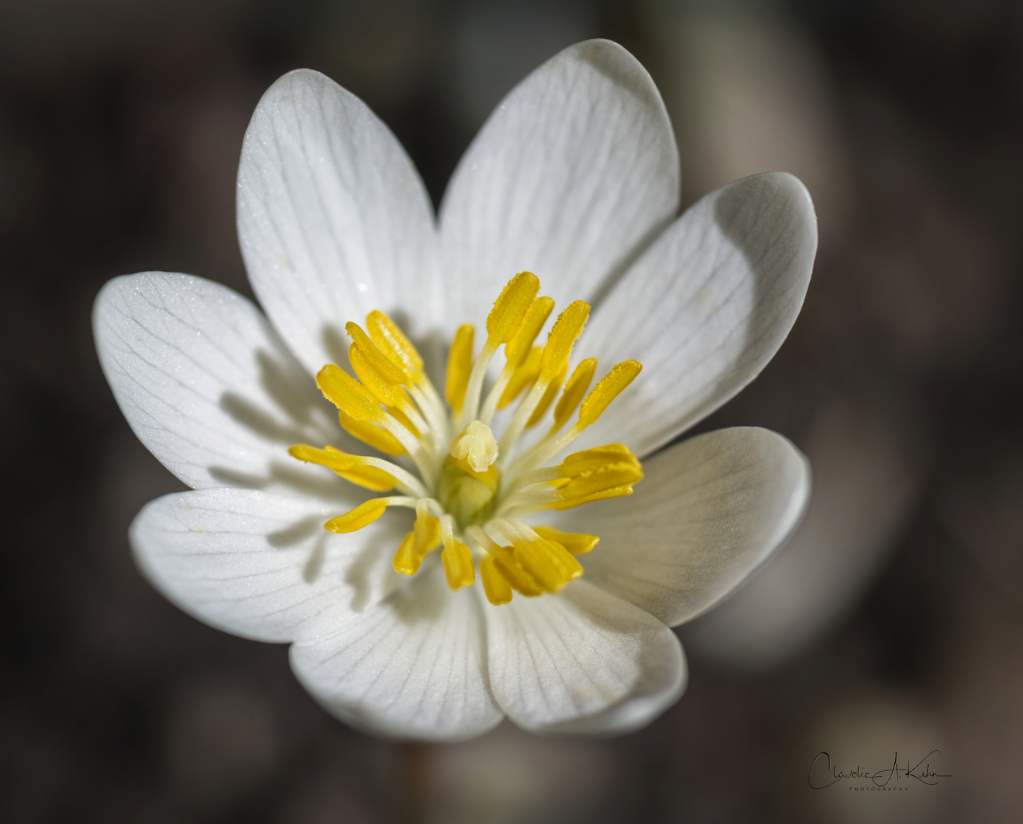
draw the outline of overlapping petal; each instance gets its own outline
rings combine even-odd
[[[210,625],[240,636],[270,642],[283,642],[332,634],[382,599],[406,580],[391,569],[391,548],[401,540],[401,531],[395,519],[383,519],[354,534],[328,534],[321,526],[337,509],[311,497],[289,497],[242,489],[211,489],[163,496],[144,507],[131,526],[130,537],[138,564],[155,586],[183,610]]]
[[[349,342],[343,331],[346,320],[360,321],[375,308],[393,315],[414,338],[437,323],[440,299],[436,232],[430,203],[419,176],[396,138],[362,101],[318,72],[298,69],[280,78],[262,97],[245,136],[238,180],[238,230],[250,282],[264,309],[300,361],[314,374],[327,362],[342,362]]]
[[[193,276],[152,272],[111,279],[96,299],[93,318],[94,334],[101,365],[121,409],[139,440],[177,477],[193,488],[240,486],[263,488],[297,486],[313,494],[350,497],[349,487],[306,469],[286,457],[287,444],[311,439],[341,441],[341,433],[310,378],[288,352],[271,326],[251,302],[224,286]]]
[[[632,496],[603,502],[566,513],[556,524],[562,529],[589,532],[602,537],[597,549],[583,558],[587,580],[639,606],[671,627],[692,619],[711,608],[763,564],[794,530],[805,508],[810,489],[809,466],[804,456],[784,437],[760,428],[729,428],[694,437],[643,462],[645,475]]]
[[[808,286],[817,243],[816,221],[810,196],[799,180],[783,172],[746,177],[704,197],[665,231],[597,308],[579,345],[606,368],[619,359],[635,358],[644,364],[642,376],[579,441],[584,444],[622,441],[640,456],[652,452],[729,400],[755,377],[778,350],[795,321]]]
[[[675,701],[685,687],[686,669],[681,647],[675,635],[660,621],[638,607],[582,580],[574,582],[556,597],[514,598],[510,604],[500,607],[486,606],[490,683],[501,709],[519,725],[536,731],[599,734],[624,733],[642,727]]]
[[[487,316],[491,301],[512,274],[526,269],[539,275],[546,291],[563,307],[576,298],[593,300],[607,282],[615,277],[642,246],[677,213],[679,193],[679,161],[671,125],[657,89],[645,69],[623,47],[602,39],[570,46],[525,78],[498,106],[463,157],[449,185],[440,213],[448,325]]]
[[[291,650],[291,663],[298,678],[324,706],[352,725],[387,735],[446,740],[461,739],[477,735],[496,725],[502,718],[488,687],[483,623],[478,600],[470,590],[449,591],[437,558],[427,559],[432,568],[423,570],[408,584],[328,638],[296,643]]]

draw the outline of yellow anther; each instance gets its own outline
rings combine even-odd
[[[336,365],[328,364],[317,375],[316,382],[324,396],[350,417],[362,422],[379,423],[384,419],[384,413],[377,400],[366,388]]]
[[[464,324],[456,331],[449,355],[447,370],[446,391],[448,403],[456,413],[461,410],[472,369],[473,357],[474,327],[470,324]]]
[[[550,383],[549,383],[540,400],[537,404],[526,424],[527,429],[533,426],[540,422],[555,398],[564,380],[567,370],[567,360],[562,368]]]
[[[359,466],[360,462],[357,456],[353,456],[329,446],[324,449],[320,449],[306,444],[296,444],[288,448],[289,454],[296,459],[324,466],[338,472],[345,471]]]
[[[621,486],[634,484],[644,477],[641,468],[632,462],[622,462],[605,464],[595,469],[586,470],[571,478],[570,482],[560,491],[567,497],[584,497],[608,489]]]
[[[396,480],[387,472],[376,467],[368,466],[360,466],[353,469],[337,472],[340,476],[352,483],[377,492],[391,491],[396,485]]]
[[[530,351],[525,359],[516,368],[504,389],[497,405],[497,409],[503,409],[522,393],[522,391],[533,384],[539,375],[542,352],[542,347],[535,346]]]
[[[387,353],[379,348],[362,328],[353,322],[347,322],[346,331],[353,340],[353,347],[358,347],[362,354],[373,366],[383,379],[393,384],[403,384],[411,382],[412,372],[406,369],[403,363],[394,361]]]
[[[552,508],[556,510],[561,511],[595,501],[630,495],[634,492],[631,484],[612,488],[581,497],[574,497],[561,500],[553,504]]]
[[[414,575],[418,570],[425,555],[416,552],[415,531],[406,534],[399,547],[392,562],[392,566],[396,572],[408,575]]]
[[[493,557],[488,556],[480,562],[480,574],[485,594],[489,602],[496,606],[507,604],[512,600],[513,594],[511,586],[498,570]]]
[[[339,418],[342,428],[354,437],[387,454],[393,456],[406,454],[406,449],[390,432],[373,423],[364,422],[350,416],[343,410],[339,410]]]
[[[452,590],[472,584],[475,580],[472,556],[467,546],[463,543],[454,539],[445,544],[441,557],[444,567],[448,585]]]
[[[575,342],[582,332],[589,315],[590,305],[578,299],[561,313],[552,328],[542,354],[541,365],[541,379],[554,377],[568,361]]]
[[[560,467],[565,478],[574,478],[602,467],[623,464],[634,467],[642,478],[641,464],[624,444],[609,444],[571,454],[564,459]]]
[[[589,358],[582,361],[576,368],[566,384],[563,395],[559,400],[554,411],[554,424],[556,428],[562,427],[572,415],[584,397],[595,373],[597,362],[597,358]]]
[[[601,539],[597,536],[580,533],[569,533],[546,526],[535,526],[533,530],[543,538],[558,543],[573,555],[585,554],[594,549]]]
[[[521,272],[513,277],[505,286],[487,318],[486,325],[489,340],[496,344],[509,342],[515,335],[538,293],[540,285],[538,277],[530,272]]]
[[[527,571],[521,565],[512,549],[508,547],[498,547],[490,551],[496,569],[500,574],[514,590],[527,597],[534,597],[544,594],[545,588]]]
[[[544,589],[549,592],[557,592],[571,580],[582,575],[583,569],[577,560],[560,545],[552,541],[542,539],[538,541],[514,541],[514,555],[520,566]]]
[[[459,435],[453,439],[449,447],[449,454],[457,460],[465,460],[475,473],[483,473],[495,462],[498,456],[498,445],[489,426],[476,420],[469,423]]]
[[[375,491],[386,491],[394,488],[397,483],[396,479],[386,471],[373,466],[364,465],[364,460],[358,456],[349,455],[329,446],[322,450],[303,444],[291,446],[288,451],[291,456],[303,461],[310,462],[329,468],[348,481]]]
[[[565,466],[598,459],[608,462],[629,461],[639,465],[639,462],[629,448],[623,444],[617,443],[612,443],[586,449],[569,455],[562,461]]]
[[[337,533],[350,533],[361,529],[373,522],[383,515],[388,503],[388,498],[370,499],[344,515],[332,519],[323,524],[326,530]]]
[[[505,347],[505,355],[507,362],[517,368],[531,353],[531,347],[554,307],[554,299],[542,295],[533,301],[515,334]]]
[[[628,360],[617,364],[602,378],[583,402],[580,408],[579,421],[580,426],[588,426],[595,422],[608,406],[639,374],[643,366],[635,360]]]
[[[408,397],[401,385],[386,378],[377,368],[375,362],[359,344],[353,342],[349,351],[349,358],[356,375],[365,387],[379,402],[391,407],[399,407],[408,402]]]
[[[575,579],[582,576],[584,570],[578,560],[560,543],[552,540],[540,538],[542,539],[531,543],[536,549],[545,554],[557,570],[563,581],[562,586]]]
[[[421,357],[415,348],[392,320],[381,311],[375,310],[367,316],[367,328],[370,338],[384,354],[389,356],[393,361],[402,364],[407,374],[412,375],[415,380],[422,374],[423,362]]]
[[[423,556],[438,546],[441,541],[441,526],[439,520],[426,513],[425,510],[417,510],[417,515],[413,530],[416,550]]]

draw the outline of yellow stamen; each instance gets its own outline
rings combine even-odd
[[[554,430],[560,429],[569,419],[584,397],[595,373],[597,362],[597,358],[589,358],[584,360],[577,366],[565,387],[564,393],[557,403],[554,413]]]
[[[511,602],[513,596],[512,589],[508,582],[497,569],[494,558],[489,556],[480,561],[480,574],[485,594],[489,602],[497,607]]]
[[[387,491],[394,488],[398,482],[389,472],[364,463],[364,459],[344,453],[329,446],[322,450],[303,444],[298,444],[289,448],[289,454],[297,459],[327,467],[342,477],[351,482],[374,491]]]
[[[551,508],[562,510],[600,499],[632,494],[632,485],[643,478],[642,466],[628,448],[620,444],[609,444],[569,455],[559,466],[541,468],[521,476],[515,484],[519,487],[527,487],[543,483],[548,488],[514,492],[503,500],[502,507],[517,510],[524,507],[536,512]]]
[[[393,361],[402,364],[404,370],[416,380],[423,374],[423,361],[416,349],[389,317],[379,310],[375,310],[367,316],[367,328],[369,336],[379,349]]]
[[[569,483],[560,492],[566,497],[584,497],[608,489],[621,486],[634,484],[643,478],[643,473],[637,465],[625,461],[616,463],[606,464],[596,469],[585,470],[571,479]]]
[[[505,356],[508,363],[514,368],[520,366],[531,352],[535,340],[548,318],[554,307],[553,298],[542,296],[535,299],[525,315],[518,330],[505,347]]]
[[[579,421],[580,426],[588,426],[595,422],[608,406],[638,375],[642,369],[642,365],[634,360],[628,360],[617,364],[602,378],[583,402],[580,408]]]
[[[549,335],[543,351],[541,363],[541,378],[553,378],[568,361],[575,342],[582,332],[589,315],[590,307],[586,302],[577,299],[557,319]]]
[[[392,566],[396,572],[411,576],[418,571],[424,556],[416,551],[415,534],[413,530],[405,535],[393,559]]]
[[[362,385],[336,365],[328,364],[317,374],[316,382],[326,398],[350,417],[365,423],[381,423],[384,419],[384,414],[377,399]]]
[[[361,352],[383,379],[393,384],[403,384],[411,382],[411,372],[406,370],[404,363],[396,362],[375,344],[367,333],[357,324],[349,321],[346,325],[346,331],[353,340],[353,347],[358,347]]]
[[[504,389],[497,404],[497,409],[503,409],[518,397],[524,390],[535,382],[540,373],[540,364],[542,352],[542,347],[536,346],[531,349],[527,356],[513,372]]]
[[[564,380],[567,370],[567,361],[560,371],[550,382],[533,411],[526,424],[526,428],[531,428],[540,422],[550,406],[558,392]]]
[[[578,477],[584,473],[607,466],[624,463],[641,470],[641,464],[624,444],[607,444],[571,454],[565,458],[560,466],[562,476],[568,478]],[[640,471],[639,478],[643,475]]]
[[[382,516],[388,504],[389,498],[376,498],[367,501],[345,514],[327,521],[324,525],[325,530],[337,533],[349,533],[362,529]]]
[[[417,515],[413,530],[415,541],[416,550],[422,557],[441,543],[441,526],[440,521],[427,513],[424,505],[417,505]]]
[[[512,340],[533,304],[540,287],[539,279],[531,272],[521,272],[513,277],[506,285],[495,303],[486,321],[488,340],[496,344],[507,343]]]
[[[491,555],[496,569],[514,590],[527,597],[534,597],[544,594],[547,590],[524,568],[516,557],[512,549],[508,547],[499,547]]]
[[[557,437],[552,437],[557,429],[557,425],[543,438],[524,454],[519,457],[509,469],[513,475],[543,464],[568,446],[584,429],[597,420],[613,399],[630,384],[643,368],[637,361],[629,360],[618,364],[607,373],[590,393],[580,407],[579,419],[575,425]],[[502,450],[510,448],[510,444],[505,441],[510,438],[507,431],[501,441]],[[514,418],[512,424],[510,431],[515,423]]]
[[[557,592],[566,585],[569,581],[582,575],[583,570],[579,562],[558,543],[544,539],[536,541],[519,540],[514,542],[514,555],[520,566],[541,586],[549,592]]]
[[[396,572],[408,575],[413,575],[417,572],[425,556],[439,545],[441,541],[441,522],[427,513],[427,504],[423,498],[416,503],[417,517],[412,531],[406,534],[399,547],[394,557],[392,565]]]
[[[488,554],[494,565],[494,569],[516,591],[528,597],[533,597],[543,594],[545,590],[521,566],[515,558],[511,547],[498,545],[480,526],[469,526],[466,530]],[[484,566],[481,562],[481,573]]]
[[[342,428],[354,437],[389,455],[395,456],[408,453],[405,448],[390,432],[376,424],[362,421],[352,417],[343,410],[339,409],[339,418]]]
[[[454,537],[452,519],[450,515],[446,515],[441,522],[441,534],[444,547],[442,554],[442,561],[449,587],[454,590],[472,584],[475,580],[472,556],[467,546]]]
[[[470,551],[466,545],[456,540],[450,546],[446,546],[442,552],[442,559],[449,587],[454,590],[472,584],[475,580],[473,563]]]
[[[446,395],[449,404],[456,413],[461,411],[473,364],[473,353],[474,327],[470,324],[464,324],[458,328],[452,343],[447,366]]]
[[[561,511],[595,501],[631,495],[634,491],[631,485],[623,485],[581,497],[564,499],[555,503],[551,508]]]
[[[389,407],[402,408],[409,403],[408,397],[403,388],[399,383],[391,381],[377,369],[375,361],[356,343],[352,343],[349,352],[349,358],[356,375],[365,387],[379,402]]]
[[[597,536],[580,533],[569,533],[546,526],[534,526],[533,530],[544,539],[558,543],[573,555],[585,554],[594,549],[601,539]]]

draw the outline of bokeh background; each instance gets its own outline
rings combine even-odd
[[[693,2],[658,0],[375,0],[4,0],[0,5],[0,463],[4,476],[0,608],[0,819],[6,822],[620,822],[1011,822],[1023,814],[1023,361],[1023,3],[995,0],[825,0]],[[364,99],[408,147],[436,204],[461,153],[492,107],[518,79],[564,46],[597,35],[621,42],[646,65],[666,98],[682,156],[684,206],[737,176],[782,169],[801,176],[816,200],[821,244],[805,308],[779,354],[754,384],[699,428],[755,423],[785,433],[809,455],[815,472],[815,495],[800,530],[778,556],[729,602],[679,632],[690,659],[691,683],[682,701],[642,732],[605,742],[533,738],[506,724],[472,743],[428,746],[385,742],[354,732],[319,709],[289,673],[285,648],[230,638],[183,615],[149,587],[131,563],[125,530],[144,502],[180,487],[130,433],[99,371],[88,319],[96,291],[112,275],[154,269],[202,274],[250,296],[234,231],[234,181],[243,131],[260,94],[287,69],[319,68]],[[841,769],[880,769],[933,751],[944,781],[892,794],[810,789],[806,776],[813,756],[827,750]]]

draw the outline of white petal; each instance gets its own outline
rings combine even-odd
[[[555,521],[557,528],[599,535],[602,540],[592,552],[580,558],[588,580],[637,605],[672,627],[689,620],[711,608],[763,564],[794,530],[804,510],[810,491],[809,464],[793,445],[780,435],[758,428],[732,428],[708,433],[685,441],[644,462],[645,478],[636,485],[634,495],[592,504],[569,511]]]
[[[645,611],[581,580],[570,584],[562,593],[529,599],[516,595],[510,604],[498,607],[486,604],[490,682],[498,703],[507,715],[524,728],[553,733],[625,733],[642,727],[677,700],[684,690],[686,671],[680,643],[672,631]]]
[[[258,309],[246,299],[220,284],[180,274],[148,273],[116,278],[106,284],[97,297],[93,315],[94,334],[101,365],[121,409],[138,438],[177,477],[191,487],[238,486],[311,485],[328,496],[345,487],[323,471],[312,472],[286,454],[288,445],[302,441],[344,443],[340,430],[308,374],[297,364]]]
[[[408,525],[388,515],[354,534],[328,534],[321,524],[340,513],[336,507],[313,498],[286,497],[252,490],[212,489],[164,496],[143,508],[131,526],[130,537],[137,563],[152,583],[176,605],[205,623],[240,636],[265,641],[280,642],[332,634],[407,580],[391,569],[391,559]]]
[[[583,435],[579,444],[623,442],[640,455],[647,454],[709,414],[748,384],[776,353],[794,323],[806,293],[817,244],[816,221],[810,196],[799,180],[785,173],[771,173],[741,179],[703,198],[668,229],[621,280],[595,312],[577,350],[600,361],[598,373],[627,358],[639,359],[644,368],[640,376],[612,405],[608,412]]]
[[[507,279],[524,269],[538,274],[545,292],[563,307],[576,298],[591,300],[678,211],[679,161],[672,129],[660,95],[645,69],[622,46],[597,39],[567,48],[524,79],[499,105],[463,157],[445,194],[440,217],[449,323],[483,321]]]
[[[346,321],[363,322],[367,313],[378,308],[393,316],[411,336],[419,335],[436,320],[439,304],[436,232],[430,203],[419,176],[396,138],[362,101],[316,71],[298,70],[281,77],[260,100],[245,136],[238,180],[238,227],[243,254],[252,286],[269,317],[304,365],[315,374],[326,362],[343,362],[350,342],[344,331]]]
[[[299,680],[327,709],[354,726],[387,735],[431,739],[461,739],[475,736],[495,726],[502,719],[487,685],[482,618],[477,597],[470,590],[449,591],[435,553],[408,584],[329,638],[295,644],[291,650],[291,664]]]

